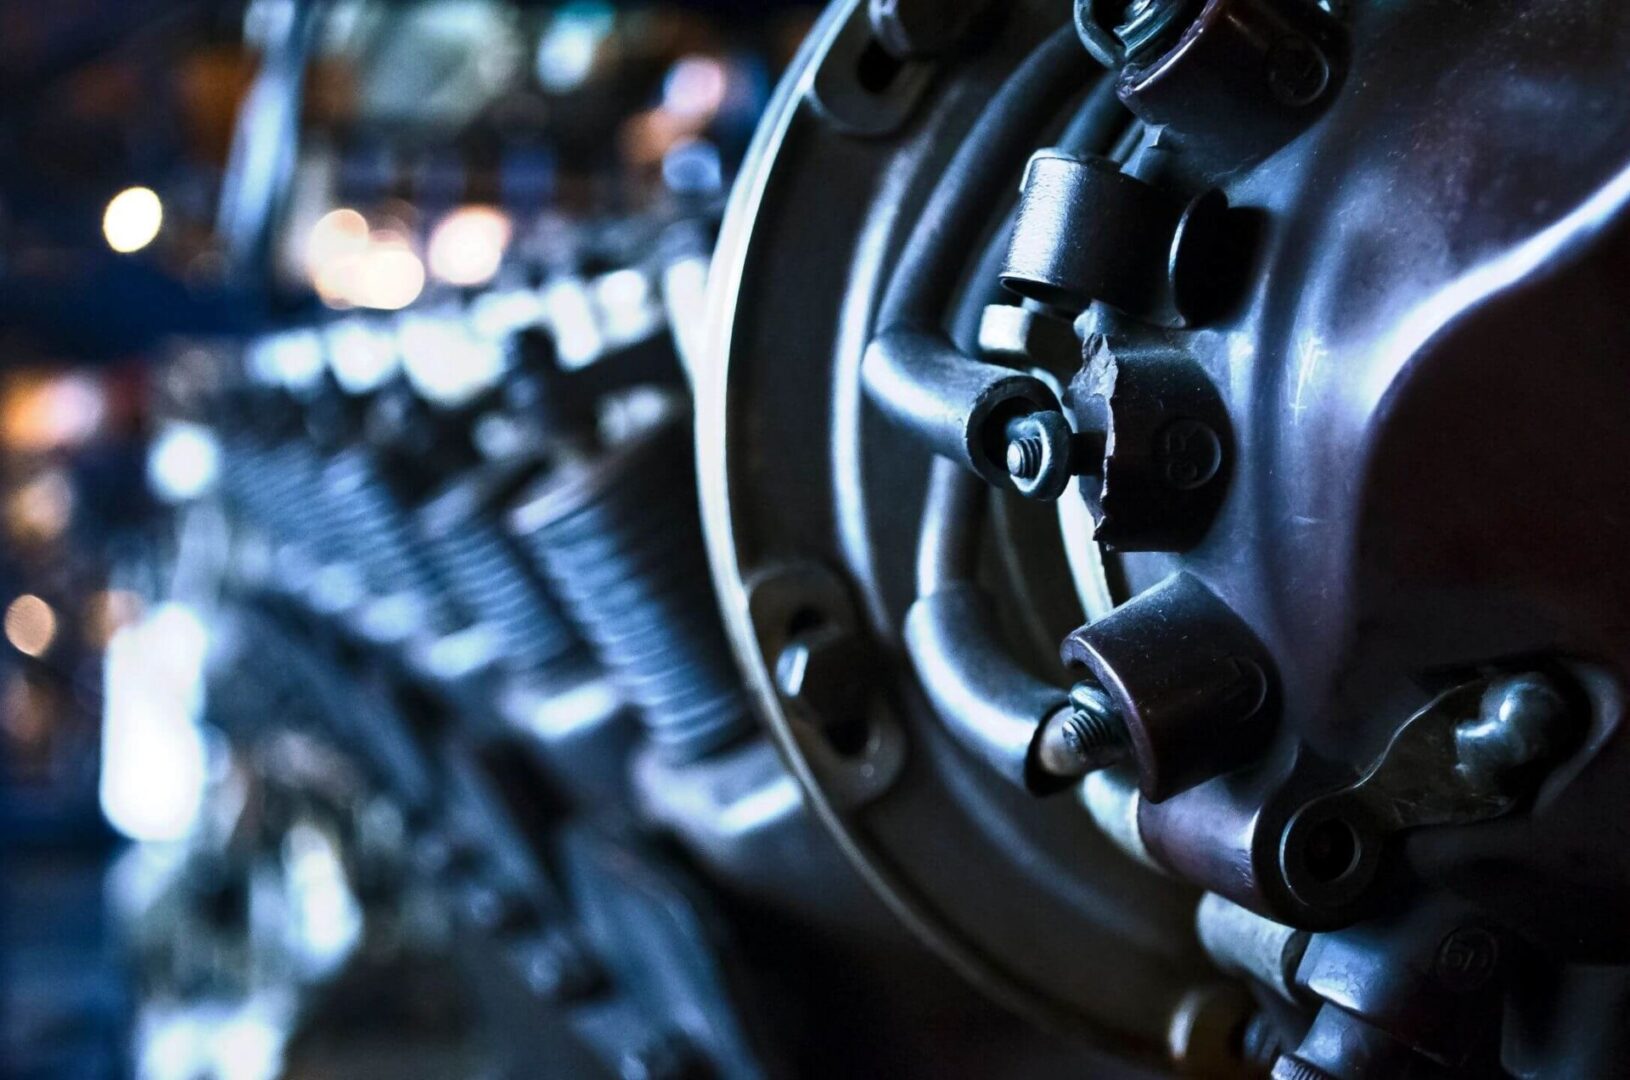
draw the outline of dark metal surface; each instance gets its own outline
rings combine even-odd
[[[840,0],[816,25],[755,140],[711,269],[710,340],[689,362],[695,412],[664,334],[567,371],[543,322],[512,335],[502,383],[463,408],[434,405],[405,375],[354,401],[323,386],[259,386],[216,402],[229,425],[217,515],[246,551],[218,584],[319,630],[321,650],[245,618],[226,639],[247,666],[258,638],[284,665],[243,682],[290,714],[270,736],[228,711],[222,718],[274,782],[255,843],[276,847],[279,816],[302,804],[340,822],[375,788],[402,791],[404,844],[444,909],[624,1077],[755,1076],[827,1057],[832,1031],[895,1026],[888,1047],[974,1046],[981,1032],[925,1019],[957,995],[887,930],[826,837],[909,928],[1002,1005],[1072,1040],[1066,1063],[1297,1080],[1611,1074],[1622,1059],[1630,894],[1623,716],[1630,657],[1630,441],[1624,411],[1622,306],[1630,286],[1630,13],[1606,0],[1423,0],[1343,6],[1306,0],[1022,0],[1010,4]],[[477,438],[478,416],[506,421],[513,459]],[[992,1059],[1023,1043],[993,1021]]]
[[[1216,387],[1202,366],[1184,354],[1155,346],[1145,351],[1118,344],[1112,335],[1094,335],[1087,344],[1087,362],[1069,388],[1066,398],[1083,428],[1103,432],[1103,447],[1098,461],[1084,466],[1080,490],[1095,524],[1094,541],[1121,551],[1187,551],[1205,537],[1227,493],[1237,451],[1230,419]]]

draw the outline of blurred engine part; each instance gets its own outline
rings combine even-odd
[[[992,1009],[904,933],[824,837],[752,712],[722,625],[703,549],[683,334],[662,312],[680,305],[707,213],[662,228],[663,241],[635,263],[564,272],[402,312],[345,312],[232,347],[184,349],[166,372],[151,471],[178,508],[168,578],[111,669],[110,699],[130,702],[184,625],[197,672],[169,695],[167,728],[199,761],[181,858],[168,845],[133,859],[127,904],[147,979],[140,1054],[154,1076],[176,1075],[163,1059],[184,1041],[206,1071],[254,1024],[268,1076],[382,1067],[394,1075],[537,1075],[672,1077],[895,1072],[943,1075],[963,1066],[1062,1076],[1091,1058]],[[181,783],[173,766],[132,778],[132,786]],[[326,894],[307,875],[319,835]],[[131,742],[157,739],[153,718],[137,717]],[[308,962],[313,905],[324,962]],[[597,227],[582,224],[578,241],[600,251]],[[127,771],[152,757],[126,754]]]

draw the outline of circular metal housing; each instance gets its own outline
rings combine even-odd
[[[1075,326],[1117,378],[1044,344],[1053,310],[986,319],[990,333],[1021,344],[983,357],[1046,380],[1078,433],[1107,431],[1102,472],[1137,478],[1139,503],[1092,507],[1126,542],[1112,557],[1093,544],[1077,482],[1054,509],[1019,497],[1004,464],[983,535],[957,541],[979,570],[963,583],[998,600],[964,608],[1042,688],[1069,686],[1057,644],[1077,626],[1180,572],[1194,576],[1262,650],[1264,679],[1219,679],[1237,701],[1272,700],[1279,723],[1250,730],[1251,753],[1183,762],[1182,779],[1120,798],[1114,769],[1087,782],[1086,802],[1113,810],[1118,846],[1070,799],[1040,798],[998,778],[946,729],[908,661],[900,627],[917,597],[929,454],[865,398],[860,370],[903,249],[982,109],[1063,16],[1054,4],[1018,2],[980,51],[863,82],[855,67],[869,40],[864,4],[850,0],[827,11],[779,91],[734,194],[712,275],[711,342],[695,373],[704,528],[730,634],[759,706],[815,808],[864,875],[920,934],[990,992],[1043,1021],[1154,1055],[1187,992],[1213,977],[1197,955],[1189,881],[1276,920],[1317,931],[1321,956],[1365,955],[1390,972],[1417,970],[1423,940],[1364,911],[1334,912],[1316,896],[1369,878],[1367,837],[1298,811],[1358,777],[1446,682],[1508,670],[1566,671],[1590,730],[1553,763],[1533,800],[1496,821],[1443,814],[1378,851],[1395,908],[1508,927],[1558,963],[1619,963],[1630,951],[1630,922],[1603,916],[1626,903],[1630,867],[1616,833],[1598,826],[1630,811],[1622,720],[1630,651],[1622,614],[1630,600],[1630,426],[1623,424],[1622,298],[1630,239],[1630,98],[1620,92],[1630,26],[1621,6],[1595,0],[1535,36],[1526,0],[1357,5],[1339,26],[1312,4],[1210,0],[1171,51],[1120,78],[1121,98],[1165,129],[1162,161],[1117,139],[1090,151],[1177,195],[1159,253],[1182,320],[1140,318],[1073,287],[1069,306],[1096,299]],[[773,668],[789,641],[832,622],[867,652],[863,734],[839,746],[777,691]],[[1299,10],[1299,36],[1332,62],[1328,80],[1301,46],[1237,38],[1239,25],[1277,26],[1280,9]],[[1189,621],[1125,658],[1081,652],[1122,673],[1187,648]],[[1331,1009],[1369,1025],[1399,1025],[1398,1001],[1339,998],[1332,959]],[[1430,754],[1406,779],[1426,793],[1448,790],[1455,760]],[[1212,271],[1239,237],[1240,295],[1208,296]],[[1013,160],[1008,200],[988,207],[987,240],[1009,229],[1026,161]],[[1090,264],[1035,263],[1034,280],[1085,281]],[[975,249],[954,272],[970,295],[989,266]],[[1144,403],[1170,405],[1168,367],[1195,387],[1172,416]],[[1071,120],[1063,107],[1028,150],[1047,148]],[[979,328],[945,325],[948,340],[971,355]],[[1280,880],[1282,840],[1289,846],[1300,889]],[[1171,869],[1177,881],[1152,876],[1121,847]],[[1545,93],[1512,93],[1513,72],[1528,72]],[[1471,772],[1499,776],[1514,745]],[[1223,62],[1258,44],[1270,50],[1247,66]],[[1167,744],[1189,753],[1186,725]]]
[[[1047,1025],[1145,1056],[1161,1054],[1168,1018],[1204,969],[1192,930],[1193,895],[1124,856],[1071,798],[1040,800],[1003,784],[952,740],[929,707],[899,649],[931,459],[865,402],[859,375],[879,296],[915,218],[979,110],[1024,55],[1061,26],[1054,4],[1017,3],[985,50],[940,69],[925,92],[914,79],[877,92],[874,115],[901,118],[885,132],[834,123],[820,96],[848,102],[865,93],[854,67],[852,39],[866,19],[865,2],[829,8],[783,83],[760,130],[730,207],[713,270],[710,347],[697,374],[699,461],[709,549],[735,647],[763,712],[814,806],[860,871],[907,922],[985,990]],[[1095,554],[1071,564],[1061,539],[1060,516],[1081,536],[1082,506],[1072,484],[1057,508],[1027,501],[1008,485],[993,498],[991,570],[1001,577],[1003,634],[1025,664],[1064,687],[1069,681],[1057,659],[1057,643],[1085,614],[1076,571],[1095,615],[1111,590]],[[853,611],[871,652],[868,733],[836,752],[825,730],[776,685],[777,658],[811,625],[846,623]],[[1012,198],[1026,162],[1012,161]]]

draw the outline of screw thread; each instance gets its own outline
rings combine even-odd
[[[1076,710],[1066,722],[1065,737],[1072,750],[1085,759],[1098,759],[1125,746],[1125,729],[1110,716]]]
[[[1336,1080],[1329,1073],[1296,1057],[1287,1054],[1279,1057],[1272,1070],[1272,1080]]]
[[[1027,480],[1035,479],[1040,473],[1045,452],[1044,440],[1038,436],[1026,436],[1009,441],[1006,463],[1010,475],[1018,479]]]

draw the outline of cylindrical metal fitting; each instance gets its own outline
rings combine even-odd
[[[316,500],[334,528],[343,538],[346,548],[356,556],[376,596],[410,598],[415,609],[423,612],[433,633],[455,630],[460,620],[446,605],[444,588],[425,561],[409,515],[362,448],[353,448],[339,454],[326,465]]]
[[[534,672],[571,659],[581,648],[576,631],[547,590],[547,586],[503,528],[501,512],[493,502],[503,491],[486,491],[480,475],[464,478],[421,507],[417,515],[427,554],[470,615],[498,635],[504,664],[508,669]]]
[[[1001,274],[1002,283],[1017,294],[1077,314],[1096,299],[1130,314],[1171,322],[1168,268],[1170,248],[1184,210],[1183,202],[1126,173],[1115,162],[1103,157],[1072,155],[1052,148],[1035,153],[1026,169],[1018,216]]]
[[[1060,413],[1060,404],[1050,388],[1034,375],[967,357],[941,335],[899,327],[881,334],[868,346],[862,365],[862,381],[870,397],[889,417],[935,453],[964,465],[994,485],[1005,487],[1013,482],[1007,468],[1008,422],[1037,411]]]
[[[1213,893],[1206,893],[1198,907],[1195,920],[1198,936],[1207,953],[1223,972],[1251,978],[1267,986],[1288,1000],[1295,1001],[1294,982],[1296,969],[1306,951],[1310,934],[1265,918]]]
[[[626,698],[641,711],[649,736],[671,761],[702,758],[749,732],[753,723],[718,616],[700,536],[690,432],[683,415],[670,415],[642,434],[596,458],[568,466],[533,489],[510,515],[511,528]]]
[[[1210,778],[1242,766],[1262,752],[1275,727],[1277,707],[1271,664],[1259,640],[1239,617],[1194,576],[1181,572],[1133,599],[1108,616],[1072,632],[1061,650],[1066,663],[1084,665],[1113,702],[1113,711],[1124,723],[1144,798],[1157,803]]]

